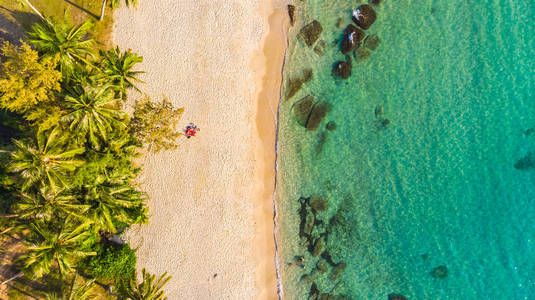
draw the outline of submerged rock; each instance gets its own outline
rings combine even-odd
[[[312,283],[312,278],[308,275],[306,274],[302,276],[300,280],[305,283],[308,284]]]
[[[318,289],[316,284],[314,283],[312,283],[309,294],[309,299],[318,299],[320,292]]]
[[[308,68],[304,69],[302,75],[298,77],[294,78],[289,78],[288,83],[286,99],[290,99],[291,98],[302,88],[303,84],[308,82],[312,79],[313,75],[313,73],[312,69]]]
[[[295,13],[296,7],[293,5],[288,5],[287,7],[290,20],[290,24],[292,27],[295,23]]]
[[[310,95],[309,95],[299,100],[293,105],[292,109],[293,117],[296,119],[297,123],[305,127],[314,104],[314,97]]]
[[[324,260],[320,260],[317,264],[317,266],[316,266],[318,270],[322,273],[326,273],[328,270],[328,265],[326,261]]]
[[[342,274],[347,266],[345,262],[342,262],[340,263],[334,267],[329,277],[330,280],[332,281],[336,281]]]
[[[355,59],[358,61],[364,61],[369,59],[371,55],[370,50],[364,47],[359,47],[355,52]]]
[[[319,256],[323,251],[324,246],[325,242],[324,237],[320,237],[316,242],[313,249],[312,254],[315,257]]]
[[[294,259],[295,264],[298,266],[303,266],[304,262],[304,256],[295,256]]]
[[[374,50],[379,46],[380,42],[380,40],[378,36],[376,35],[368,35],[364,41],[364,46],[370,50]]]
[[[524,170],[531,169],[535,167],[535,159],[532,152],[528,152],[525,156],[520,159],[514,164],[514,168],[518,169],[519,170]]]
[[[320,196],[316,197],[312,197],[309,201],[310,206],[316,211],[323,211],[327,210],[328,206],[328,201],[323,197],[318,197]]]
[[[316,103],[313,107],[306,124],[306,128],[309,130],[316,130],[323,119],[326,116],[330,109],[329,105],[325,103],[319,102],[321,103]]]
[[[383,0],[370,0],[369,2],[370,4],[375,6],[379,5],[382,1]]]
[[[326,142],[328,137],[328,132],[324,131],[322,131],[319,137],[318,144],[317,144],[315,149],[317,154],[319,154],[321,153]]]
[[[320,56],[323,56],[326,46],[327,46],[325,41],[324,40],[320,40],[313,49],[316,54]]]
[[[407,297],[404,296],[399,294],[389,294],[388,296],[388,300],[407,300]]]
[[[323,30],[323,29],[321,25],[318,21],[315,20],[310,23],[304,26],[300,31],[299,35],[305,44],[310,47],[317,41],[321,34]]]
[[[342,19],[341,17],[337,19],[336,27],[338,28],[342,28],[343,22],[343,17]]]
[[[375,22],[376,18],[376,14],[373,8],[369,5],[364,4],[364,5],[359,6],[358,8],[353,11],[352,16],[353,21],[360,27],[366,30]]]
[[[354,25],[351,24],[346,27],[342,41],[341,48],[343,54],[346,54],[352,51],[358,46],[359,46],[361,42],[365,36],[365,33],[361,30],[354,26]]]
[[[431,276],[435,278],[446,278],[448,275],[448,269],[444,264],[433,269],[430,273]]]
[[[339,61],[334,65],[333,70],[333,75],[340,78],[345,79],[349,78],[351,75],[351,68],[352,70],[351,64],[348,63],[344,61]]]
[[[335,122],[333,121],[329,121],[326,125],[326,129],[330,131],[332,131],[336,130],[337,127]]]
[[[383,106],[376,106],[375,111],[375,116],[376,118],[380,118],[384,113],[384,109]]]

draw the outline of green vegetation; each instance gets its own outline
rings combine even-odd
[[[139,170],[133,160],[146,149],[156,151],[176,148],[180,133],[175,130],[184,109],[175,109],[167,99],[156,103],[146,97],[136,102],[130,116],[126,111],[126,95],[129,89],[140,89],[135,85],[142,82],[137,76],[142,73],[134,68],[143,58],[129,50],[124,52],[117,48],[96,50],[94,38],[89,35],[92,24],[84,21],[78,25],[44,19],[41,23],[34,24],[28,33],[28,41],[35,49],[24,43],[18,47],[6,42],[0,45],[4,62],[0,71],[0,100],[1,140],[0,161],[1,201],[0,231],[3,236],[19,239],[20,253],[16,259],[17,273],[13,282],[34,282],[26,286],[45,286],[37,290],[25,291],[46,299],[94,299],[94,292],[101,286],[116,285],[119,299],[165,299],[162,287],[171,279],[165,274],[158,278],[143,271],[143,282],[137,283],[135,275],[136,252],[127,245],[118,245],[118,233],[134,224],[141,224],[147,221],[146,194],[139,190],[136,181]],[[100,297],[115,298],[113,294],[101,293]]]
[[[131,280],[129,286],[126,291],[128,298],[134,300],[161,300],[168,299],[164,295],[164,291],[162,291],[163,286],[172,278],[168,276],[167,277],[167,273],[162,274],[159,278],[156,279],[156,276],[151,274],[147,273],[143,267],[142,272],[142,281],[138,283],[135,277]]]

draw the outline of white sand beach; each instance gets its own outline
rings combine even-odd
[[[168,299],[277,299],[274,259],[273,222],[273,210],[275,116],[280,91],[281,71],[286,43],[285,32],[287,25],[286,1],[248,0],[170,0],[148,1],[143,0],[137,10],[122,8],[116,11],[113,37],[114,43],[125,49],[130,48],[145,58],[140,68],[148,73],[141,77],[147,83],[141,85],[141,89],[156,101],[167,95],[176,107],[185,107],[181,125],[193,122],[201,128],[197,137],[184,141],[179,150],[147,155],[140,161],[144,166],[140,184],[151,198],[149,224],[138,227],[127,233],[127,239],[138,251],[138,269],[144,267],[153,273],[160,274],[166,271],[174,277],[166,287]]]

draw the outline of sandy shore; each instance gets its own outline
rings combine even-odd
[[[273,230],[273,209],[275,116],[280,88],[282,62],[286,44],[285,27],[287,22],[285,1],[239,0],[161,0],[157,2],[141,1],[137,11],[124,8],[116,10],[113,41],[123,49],[131,48],[145,58],[141,68],[148,73],[143,76],[142,90],[158,101],[165,94],[176,106],[185,107],[182,123],[195,122],[201,129],[198,136],[183,143],[180,149],[155,155],[151,154],[144,157],[141,184],[152,200],[149,204],[151,217],[149,224],[134,229],[127,233],[127,239],[138,251],[138,269],[145,267],[151,272],[160,274],[167,270],[174,278],[166,287],[168,299],[276,299]]]

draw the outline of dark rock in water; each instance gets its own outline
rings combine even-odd
[[[330,109],[329,105],[325,103],[316,103],[313,107],[306,124],[306,128],[309,130],[316,130],[323,119],[326,116]]]
[[[313,70],[310,68],[306,68],[303,70],[302,81],[305,83],[310,82],[308,81],[312,80],[313,74]]]
[[[294,259],[295,264],[298,266],[303,266],[304,262],[304,257],[302,256],[295,256]]]
[[[290,99],[292,97],[302,88],[303,84],[308,82],[312,79],[313,75],[313,73],[312,69],[305,69],[304,68],[303,73],[300,77],[294,78],[289,78],[288,83],[286,99]]]
[[[326,125],[326,129],[330,131],[332,131],[336,130],[337,126],[336,128],[336,123],[333,121],[329,121]]]
[[[299,213],[300,219],[300,229],[299,236],[302,238],[309,236],[311,234],[314,222],[314,214],[311,212],[309,212],[310,208],[309,209],[308,204],[309,198],[306,198],[302,197],[299,199],[300,205]]]
[[[303,229],[303,233],[308,236],[310,236],[312,232],[314,225],[315,221],[315,217],[314,214],[310,213],[306,216]]]
[[[316,149],[315,149],[317,154],[319,154],[321,153],[326,142],[328,137],[328,132],[324,131],[320,134],[319,138],[317,146],[316,144]]]
[[[343,54],[346,54],[352,51],[358,46],[359,46],[361,42],[365,36],[365,33],[361,30],[354,26],[354,25],[351,24],[346,27],[342,41],[341,48]]]
[[[320,292],[318,289],[316,284],[314,283],[313,282],[309,293],[309,299],[318,299]]]
[[[312,254],[315,257],[319,256],[323,251],[324,246],[325,242],[324,237],[320,237],[316,242],[313,249]]]
[[[335,299],[334,296],[329,294],[323,293],[324,294],[320,294],[319,299],[320,300],[333,300]]]
[[[333,260],[333,259],[330,254],[328,250],[326,250],[326,251],[322,253],[321,257],[326,261],[332,266],[336,266],[336,265]]]
[[[535,128],[530,128],[528,129],[524,132],[526,136],[528,136],[532,134],[534,131],[535,133]]]
[[[347,266],[345,262],[342,262],[340,263],[334,267],[330,275],[329,279],[332,281],[336,281],[342,274]]]
[[[290,20],[290,24],[292,27],[295,23],[295,13],[296,7],[293,5],[288,5],[287,8],[288,8],[288,12]]]
[[[292,110],[293,116],[299,124],[305,127],[311,111],[313,107],[314,103],[314,97],[310,95],[307,96],[299,100],[293,105]]]
[[[375,6],[379,5],[382,1],[383,0],[370,0],[369,2],[370,4]]]
[[[390,120],[386,119],[382,119],[381,122],[381,124],[382,128],[386,128],[390,123]]]
[[[320,40],[316,45],[313,50],[314,50],[314,52],[320,56],[323,56],[325,49],[327,45],[325,41],[324,40]]]
[[[429,256],[429,254],[427,253],[423,253],[425,254],[421,254],[421,258],[424,260],[427,260]]]
[[[431,276],[435,278],[446,278],[448,275],[448,269],[444,264],[433,269],[430,273]]]
[[[369,50],[367,48],[363,47],[359,47],[355,52],[355,57],[357,61],[364,61],[369,59],[371,55]]]
[[[364,41],[364,46],[370,50],[374,50],[379,46],[380,42],[380,40],[378,36],[376,35],[368,35]]]
[[[531,169],[535,167],[535,159],[532,152],[528,152],[525,156],[518,160],[514,165],[515,168],[519,170],[524,170]]]
[[[355,23],[359,26],[365,30],[366,30],[375,22],[376,18],[376,14],[372,7],[369,5],[364,4],[364,5],[359,6],[358,8],[353,11],[353,16],[352,18]]]
[[[316,211],[323,211],[327,210],[328,206],[328,201],[323,197],[312,197],[309,201],[310,206]]]
[[[383,106],[376,106],[375,111],[375,117],[377,118],[381,117],[384,113],[384,109]]]
[[[310,23],[306,25],[301,29],[299,34],[301,38],[307,46],[311,47],[318,39],[322,33],[323,29],[321,25],[318,21],[315,20]]]
[[[317,264],[317,266],[316,266],[318,270],[322,273],[326,273],[328,270],[328,265],[326,261],[324,260],[320,260]]]
[[[312,282],[312,280],[310,276],[306,274],[302,276],[300,280],[305,283],[308,284]]]
[[[346,79],[350,77],[351,75],[351,70],[352,68],[350,64],[346,62],[342,61],[339,61],[334,65],[333,70],[333,75],[334,75],[343,79]]]
[[[339,17],[341,18],[338,18],[336,25],[337,28],[342,28],[343,22],[343,18]]]
[[[407,297],[404,296],[399,294],[389,294],[388,296],[388,300],[407,300]]]

